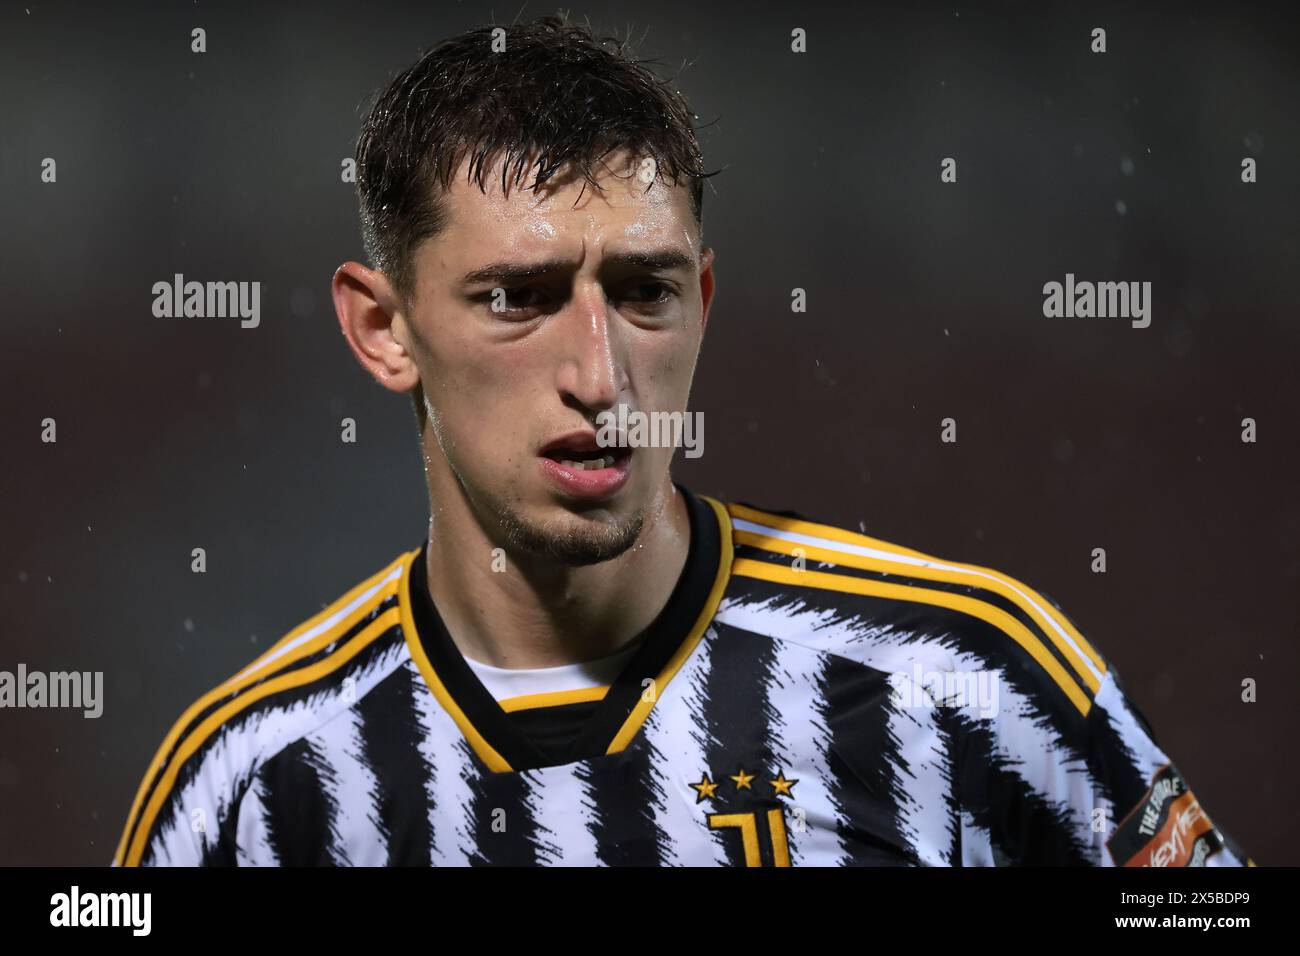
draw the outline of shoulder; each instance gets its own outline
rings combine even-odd
[[[1014,689],[1085,718],[1110,671],[1107,662],[1050,597],[1023,581],[997,569],[940,557],[834,525],[809,520],[789,512],[768,511],[734,502],[723,506],[729,518],[733,562],[724,615],[776,638],[801,643],[892,673],[957,672],[978,667],[996,672]]]
[[[888,674],[896,692],[887,705],[892,714],[908,712],[890,728],[934,730],[953,743],[954,776],[964,812],[1009,859],[1055,863],[1123,864],[1136,855],[1142,841],[1129,832],[1140,809],[1163,820],[1175,800],[1197,842],[1187,841],[1185,860],[1208,859],[1208,865],[1235,865],[1249,858],[1208,821],[1113,667],[1078,630],[1056,602],[1026,582],[996,569],[936,556],[841,527],[740,504],[728,504],[733,573],[718,618],[745,630],[799,645]],[[1167,845],[1152,839],[1144,851],[1172,855]],[[1099,820],[1111,820],[1112,829],[1098,828]],[[992,681],[961,680],[979,675]]]
[[[166,843],[160,831],[188,830],[184,820],[197,810],[204,818],[221,819],[228,814],[261,761],[335,716],[402,659],[404,619],[409,620],[405,581],[418,550],[401,555],[298,625],[253,661],[197,699],[176,720],[157,751],[140,784],[115,856],[118,865],[137,865]],[[180,835],[184,850],[190,849],[191,833]]]

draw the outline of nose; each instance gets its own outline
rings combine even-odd
[[[562,320],[563,340],[561,359],[557,372],[557,387],[566,400],[596,412],[612,408],[623,390],[625,379],[621,357],[622,347],[616,324],[611,321],[611,310],[602,289],[597,284],[580,291],[576,291]]]

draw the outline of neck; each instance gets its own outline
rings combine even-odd
[[[580,567],[559,566],[554,560],[512,553],[482,525],[458,481],[436,491],[430,474],[431,514],[427,554],[429,590],[451,637],[464,657],[494,666],[512,668],[542,668],[591,660],[614,652],[647,628],[666,604],[683,569],[690,541],[690,526],[686,502],[667,476],[648,506],[641,532],[633,546],[611,561]],[[493,552],[501,547],[505,570],[494,570]]]

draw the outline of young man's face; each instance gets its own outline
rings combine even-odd
[[[604,448],[597,446],[598,414],[624,404],[633,412],[684,412],[713,290],[712,250],[703,250],[685,187],[666,185],[620,153],[597,178],[602,189],[594,190],[579,176],[568,176],[536,193],[529,189],[502,191],[500,169],[486,176],[486,194],[459,172],[446,196],[447,227],[413,256],[415,293],[404,342],[418,369],[436,448],[428,449],[431,469],[447,467],[461,484],[480,521],[502,533],[515,547],[577,565],[608,560],[634,544],[644,521],[656,515],[673,448]]]

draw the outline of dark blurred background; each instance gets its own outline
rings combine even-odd
[[[579,4],[571,17],[638,38],[641,55],[660,59],[699,113],[706,161],[723,169],[705,192],[705,237],[716,248],[719,287],[692,399],[707,421],[704,458],[678,462],[677,478],[699,491],[828,520],[939,556],[999,568],[1051,594],[1112,661],[1209,813],[1264,865],[1300,863],[1295,814],[1300,561],[1298,318],[1300,269],[1300,46],[1289,4],[1133,9],[1130,4],[771,4],[659,2]],[[104,671],[105,713],[96,721],[62,710],[0,710],[0,864],[108,863],[146,764],[181,710],[302,620],[423,537],[427,510],[410,403],[373,385],[340,339],[327,288],[335,266],[361,254],[353,187],[339,179],[369,97],[426,46],[473,26],[516,19],[517,4],[60,4],[21,0],[0,11],[0,224],[3,569],[0,669]],[[261,327],[243,330],[236,319],[155,319],[151,286],[180,272],[190,279],[262,282]],[[1087,280],[1151,281],[1154,321],[1044,318],[1042,285],[1070,273]],[[958,159],[958,183],[939,182],[942,158]],[[356,418],[359,442],[340,442],[340,418]],[[939,442],[942,418],[958,420],[958,443]],[[808,313],[790,313],[793,287],[807,289]],[[192,548],[207,549],[208,573],[190,572]],[[1108,53],[1089,52],[1095,26],[1107,29]],[[793,28],[807,30],[808,53],[789,52]],[[206,29],[207,53],[190,53],[192,27]],[[43,418],[57,419],[57,444],[40,442]],[[1258,421],[1258,443],[1241,442],[1242,418]],[[1245,156],[1258,161],[1258,183],[1240,182]],[[1107,549],[1108,573],[1090,572],[1095,547]],[[40,182],[43,158],[57,160],[57,183]],[[1258,702],[1241,703],[1244,678],[1258,681]],[[556,12],[530,2],[522,18]]]

